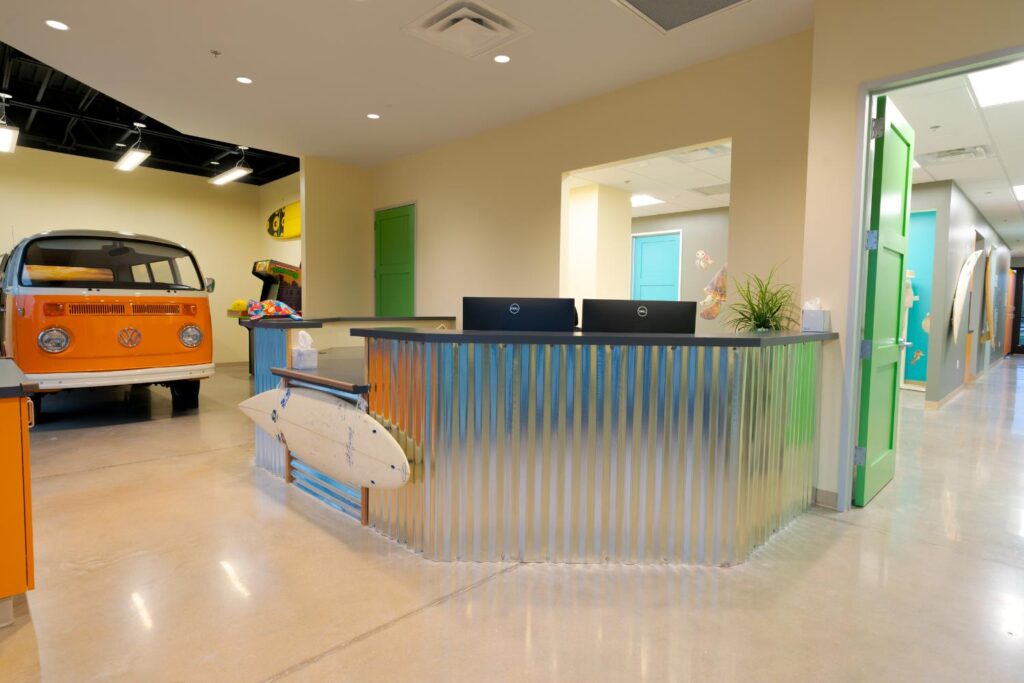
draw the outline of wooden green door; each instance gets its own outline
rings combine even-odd
[[[396,317],[414,315],[414,249],[415,217],[413,204],[379,211],[375,215],[375,315]]]
[[[870,223],[867,238],[868,265],[863,340],[861,347],[861,387],[858,437],[855,458],[854,505],[865,506],[895,475],[895,443],[899,404],[899,363],[902,342],[900,335],[912,172],[914,131],[884,95],[876,100],[876,113],[871,126],[872,144],[871,167]]]

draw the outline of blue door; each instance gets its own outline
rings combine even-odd
[[[675,233],[651,235],[638,235],[633,237],[632,298],[637,299],[678,301],[680,286],[680,233]]]
[[[904,367],[904,377],[906,381],[925,383],[927,379],[929,334],[931,325],[931,310],[933,283],[933,268],[935,244],[936,218],[935,210],[910,213],[907,259],[907,270],[912,272],[914,276],[910,281],[915,299],[908,312],[907,331],[906,341],[910,342]],[[941,323],[937,329],[943,330]]]

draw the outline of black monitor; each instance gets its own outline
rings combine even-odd
[[[574,300],[569,298],[539,298],[463,297],[462,327],[466,330],[569,332],[574,330],[576,323],[576,312]]]
[[[696,310],[696,303],[687,301],[614,300],[601,299],[583,299],[583,332],[663,333],[693,334],[695,330]]]

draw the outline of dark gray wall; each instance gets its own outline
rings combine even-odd
[[[1005,326],[1007,283],[1006,270],[1009,266],[1009,249],[980,213],[952,181],[941,181],[913,186],[912,211],[936,210],[936,229],[931,331],[929,337],[929,358],[926,400],[939,402],[963,384],[965,371],[967,332],[972,329],[975,347],[972,351],[973,370],[978,374],[1004,355],[1003,343]],[[953,300],[961,266],[974,250],[978,233],[982,240],[982,248],[993,260],[993,341],[985,343],[979,342],[984,312],[983,297],[986,257],[982,257],[976,266],[969,312],[962,319],[957,341],[953,341],[951,319]]]
[[[728,208],[717,209],[634,218],[632,222],[632,234],[680,230],[682,255],[680,293],[682,301],[701,301],[707,295],[704,289],[721,267],[728,264],[729,213]],[[719,332],[727,330],[728,311],[725,306],[716,320],[705,320],[698,315],[696,330],[700,332]],[[698,267],[695,254],[700,249],[710,255],[715,262],[704,270]],[[730,276],[728,290],[732,288],[732,274],[727,272]]]

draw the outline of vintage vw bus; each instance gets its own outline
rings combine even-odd
[[[199,381],[214,374],[208,292],[213,290],[213,280],[205,281],[191,251],[173,242],[131,233],[77,230],[44,232],[21,241],[9,255],[0,256],[2,355],[12,356],[25,374],[45,392],[74,388],[138,384],[160,384],[170,387],[174,409],[190,408],[198,406]]]

